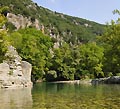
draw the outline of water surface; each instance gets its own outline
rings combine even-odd
[[[34,109],[120,109],[120,85],[99,85],[95,86],[89,85],[68,84],[61,84],[49,83],[45,83],[43,84],[39,84],[35,85],[34,89],[32,93],[33,93],[33,105]]]
[[[39,83],[35,85],[34,86],[32,89],[28,88],[20,89],[0,89],[0,109],[120,109],[120,85],[96,85],[98,86],[90,85],[86,85],[72,84],[48,83]]]
[[[0,89],[0,109],[32,109],[32,104],[33,106],[32,102],[33,104],[31,92],[31,88],[22,88],[20,89]]]

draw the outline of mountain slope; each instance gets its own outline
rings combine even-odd
[[[16,15],[20,14],[24,17],[26,17],[32,21],[30,22],[35,22],[37,18],[38,22],[39,20],[39,25],[41,29],[44,29],[45,34],[47,34],[54,38],[55,40],[60,42],[64,40],[65,42],[73,44],[78,44],[81,42],[87,42],[93,40],[94,40],[97,35],[101,35],[103,32],[104,25],[99,24],[95,22],[90,21],[80,18],[69,16],[61,13],[50,11],[52,10],[47,9],[37,5],[37,4],[30,0],[0,0],[0,5],[3,6],[8,6],[10,12],[16,14]]]

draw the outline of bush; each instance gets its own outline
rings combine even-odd
[[[57,78],[57,74],[56,71],[52,70],[51,70],[47,72],[45,76],[47,82],[48,81],[53,81]]]

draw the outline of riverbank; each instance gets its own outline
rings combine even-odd
[[[120,84],[120,76],[110,76],[112,77],[101,78],[91,79],[77,80],[61,81],[53,81],[49,83],[60,83],[73,84],[78,84],[87,85],[91,85],[104,84]],[[42,83],[43,81],[41,80],[39,80],[35,83]],[[48,81],[46,81],[46,82],[47,82]],[[45,81],[44,81],[44,82],[45,82]]]
[[[97,84],[120,84],[120,76],[111,76],[113,77],[101,78],[92,79],[78,80],[64,81],[55,81],[50,83],[63,83],[76,84],[92,84],[90,85],[94,84],[92,85]]]
[[[112,76],[110,77],[104,78],[94,79],[90,82],[93,84],[120,84],[120,76]]]
[[[60,81],[50,82],[53,83],[63,83],[76,84],[91,84],[92,79],[88,79],[90,80],[77,80],[65,81]]]

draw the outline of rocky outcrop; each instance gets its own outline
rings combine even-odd
[[[92,82],[90,83],[95,84],[120,84],[120,76],[113,76],[111,77],[105,78],[101,78],[92,80]]]
[[[30,63],[23,61],[22,60],[20,56],[18,54],[16,50],[13,46],[9,46],[8,49],[7,53],[5,54],[6,60],[4,60],[4,62],[0,64],[0,87],[4,88],[17,87],[22,87],[20,86],[25,87],[32,86],[31,77],[31,73],[32,67]]]
[[[21,28],[23,29],[24,28],[32,26],[39,30],[40,30],[40,28],[39,21],[37,19],[33,19],[29,17],[30,18],[25,17],[21,15],[20,14],[16,15],[12,13],[7,13],[7,18],[9,23],[10,22],[15,26],[17,30]],[[31,21],[31,19],[32,19],[32,20]]]

